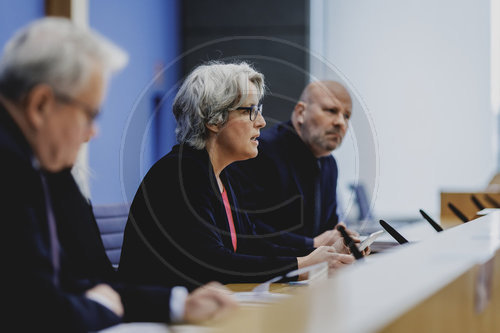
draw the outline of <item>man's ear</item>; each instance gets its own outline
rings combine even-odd
[[[300,101],[295,105],[294,112],[298,123],[301,124],[304,122],[304,113],[306,108],[306,104],[304,102]]]
[[[51,87],[45,84],[41,84],[34,87],[28,94],[25,101],[25,106],[26,118],[29,125],[36,129],[40,128],[43,124],[46,118],[48,113],[52,110],[53,104],[55,101],[54,95]]]

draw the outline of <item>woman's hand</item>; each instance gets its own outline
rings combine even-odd
[[[298,257],[297,260],[299,269],[302,268],[325,262],[328,264],[329,273],[339,268],[352,263],[356,260],[352,255],[344,254],[337,253],[335,249],[331,246],[321,246],[315,250],[308,255],[304,257]],[[299,275],[299,280],[307,279],[307,273]]]

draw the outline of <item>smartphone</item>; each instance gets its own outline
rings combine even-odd
[[[362,251],[367,247],[371,245],[384,231],[385,230],[381,230],[374,232],[367,237],[366,239],[361,242],[359,246],[359,250]]]

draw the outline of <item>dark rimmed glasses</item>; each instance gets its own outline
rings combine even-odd
[[[90,107],[87,103],[82,102],[74,98],[64,94],[58,93],[55,94],[56,99],[63,103],[68,104],[72,104],[78,107],[83,110],[86,115],[89,122],[90,123],[94,122],[100,113],[100,111],[98,108],[94,108]]]
[[[248,111],[251,122],[256,120],[259,113],[262,114],[263,106],[264,105],[260,104],[258,105],[253,105],[249,107],[239,107],[235,109],[238,110],[243,110]]]

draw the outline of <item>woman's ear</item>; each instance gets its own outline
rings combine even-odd
[[[53,92],[50,86],[43,84],[35,86],[29,93],[25,101],[25,106],[26,118],[30,126],[36,129],[40,128],[43,124],[55,101]]]
[[[207,129],[215,134],[218,134],[220,130],[220,129],[219,125],[210,124],[206,124]]]

